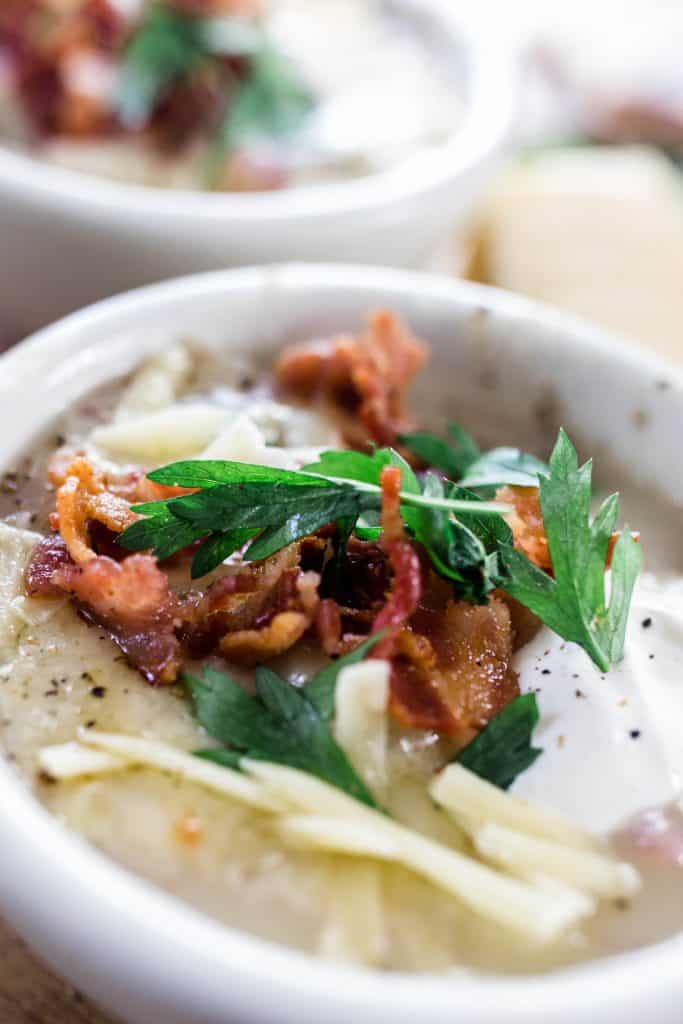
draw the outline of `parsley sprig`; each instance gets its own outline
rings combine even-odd
[[[332,735],[326,721],[333,715],[336,680],[343,667],[359,662],[379,639],[377,634],[347,656],[332,662],[309,681],[303,689],[299,689],[270,669],[262,666],[256,669],[256,694],[252,697],[226,673],[206,665],[199,676],[186,672],[183,677],[194,703],[196,716],[209,735],[224,746],[197,751],[198,756],[233,769],[238,768],[242,757],[273,762],[308,772],[341,789],[349,795],[370,806],[376,806],[375,800]]]
[[[150,480],[167,485],[199,489],[193,494],[135,506],[133,511],[146,517],[133,524],[120,536],[120,544],[130,550],[151,550],[162,559],[200,539],[204,541],[194,556],[191,571],[194,579],[216,567],[231,553],[251,540],[244,557],[248,560],[260,560],[332,523],[346,522],[348,534],[362,515],[377,514],[381,508],[380,474],[385,465],[396,464],[404,467],[404,488],[400,494],[405,520],[418,538],[429,544],[435,528],[424,513],[433,512],[441,529],[450,528],[459,535],[465,528],[452,521],[452,513],[471,511],[476,506],[477,516],[500,516],[501,506],[479,501],[476,496],[458,497],[445,492],[423,491],[411,470],[396,452],[383,448],[368,456],[353,452],[329,452],[316,464],[298,472],[224,461],[183,461],[149,473]],[[461,578],[454,562],[454,580]],[[487,553],[481,547],[482,563]]]
[[[314,96],[300,76],[294,64],[276,48],[258,23],[238,16],[204,17],[175,11],[161,1],[149,5],[140,24],[130,40],[123,55],[118,102],[119,115],[124,126],[138,129],[145,124],[169,88],[175,83],[189,79],[200,66],[211,64],[223,86],[224,106],[211,146],[206,177],[215,178],[227,153],[247,139],[256,136],[281,137],[294,133],[315,105]],[[241,57],[246,63],[246,75],[238,81],[224,57]]]
[[[449,441],[427,432],[406,434],[401,437],[402,444],[430,467],[440,470],[463,487],[490,492],[503,485],[537,487],[539,476],[548,475],[548,466],[533,455],[512,447],[499,447],[483,454],[472,437],[462,427],[450,422],[447,428]]]
[[[233,552],[247,544],[246,560],[262,559],[330,524],[337,524],[344,540],[353,532],[364,538],[378,537],[382,468],[394,464],[402,469],[401,510],[409,535],[422,545],[437,573],[452,582],[455,597],[482,604],[497,586],[517,599],[560,636],[583,647],[602,672],[621,659],[631,597],[640,564],[640,550],[627,531],[620,536],[613,553],[609,604],[606,593],[605,568],[608,546],[618,516],[618,495],[607,498],[594,520],[590,514],[592,463],[579,467],[577,454],[565,432],[561,431],[548,467],[538,469],[534,479],[540,486],[540,501],[553,569],[552,575],[538,568],[514,547],[512,531],[502,515],[506,507],[483,500],[475,491],[428,471],[421,481],[398,453],[382,448],[369,455],[348,451],[330,451],[299,472],[220,461],[186,461],[154,471],[149,477],[158,483],[199,489],[193,494],[133,507],[143,517],[122,534],[118,541],[129,550],[151,550],[162,559],[196,541],[202,541],[192,560],[192,575],[196,578],[212,570]],[[477,477],[484,493],[512,467],[517,474],[533,472],[529,457],[520,452],[514,457],[498,455],[482,470],[483,457],[477,457]]]
[[[258,137],[281,138],[295,133],[315,106],[314,96],[299,76],[292,62],[283,57],[264,37],[260,46],[251,56],[250,73],[247,79],[239,85],[235,95],[228,98],[225,111],[213,140],[206,171],[207,183],[210,187],[214,185],[222,163],[227,153],[252,138]]]
[[[207,56],[207,43],[201,19],[174,11],[159,2],[149,7],[140,26],[131,39],[123,55],[118,101],[119,115],[124,125],[135,128],[144,124],[167,89],[174,82],[188,77]]]
[[[542,753],[542,749],[532,746],[532,735],[540,717],[535,694],[527,694],[511,700],[485,727],[479,735],[460,751],[454,760],[481,777],[502,789],[508,789],[519,775],[530,767]]]
[[[540,502],[553,568],[553,577],[537,568],[509,543],[502,543],[500,550],[504,571],[504,588],[563,638],[581,645],[600,669],[606,671],[623,656],[624,639],[633,587],[640,567],[640,549],[627,530],[621,533],[613,552],[610,602],[606,599],[605,567],[609,542],[618,517],[618,494],[606,498],[593,521],[590,516],[592,462],[579,466],[576,451],[565,432],[561,430],[551,458],[548,477],[540,477]]]

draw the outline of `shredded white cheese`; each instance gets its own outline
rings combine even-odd
[[[537,887],[499,873],[476,860],[441,845],[387,819],[375,811],[376,819],[370,828],[368,823],[310,814],[285,816],[278,820],[281,834],[290,841],[314,849],[372,858],[400,864],[456,897],[475,912],[538,942],[551,942],[593,909],[583,895],[568,888],[554,899]]]
[[[347,755],[356,771],[379,802],[383,801],[387,783],[387,758],[388,724],[387,713],[390,667],[388,662],[377,659],[368,659],[357,664],[346,667],[339,673],[335,693],[335,713],[334,728],[335,738]]]
[[[39,765],[52,779],[66,781],[85,776],[113,773],[130,768],[131,761],[127,758],[97,750],[88,748],[77,742],[69,742],[45,748],[39,754]]]
[[[151,739],[101,733],[81,728],[77,742],[44,749],[39,758],[41,766],[56,780],[122,770],[125,766],[140,765],[167,771],[275,816],[274,824],[282,838],[298,846],[363,860],[397,863],[455,897],[472,911],[539,943],[551,942],[595,910],[595,896],[610,898],[634,894],[640,883],[636,870],[590,849],[591,840],[555,817],[533,809],[484,782],[460,766],[451,766],[432,784],[431,791],[464,828],[469,828],[481,856],[501,866],[500,871],[467,854],[415,832],[312,775],[280,765],[242,758],[242,772],[232,771]],[[369,962],[380,956],[384,933],[376,865],[368,864],[363,874],[362,907],[350,900],[345,908],[335,904],[321,942],[328,955],[348,957],[358,929],[370,929],[362,956]],[[380,705],[380,669],[375,671],[370,707],[376,715]],[[354,673],[345,680],[350,693],[369,677]],[[483,796],[485,815],[471,795],[479,793]]]
[[[230,413],[216,405],[198,403],[176,404],[96,428],[92,433],[90,439],[94,445],[112,455],[146,463],[160,463],[200,453],[217,436],[231,417]]]
[[[536,873],[544,873],[567,884],[606,899],[629,898],[639,891],[641,883],[638,873],[631,864],[618,862],[611,857],[562,845],[553,841],[531,837],[493,823],[489,823],[475,831],[473,838],[477,849],[484,858],[525,878]]]
[[[173,405],[189,382],[193,367],[193,360],[190,352],[185,345],[178,345],[146,361],[136,373],[120,398],[114,417],[115,422],[119,422]]]
[[[39,764],[54,778],[60,780],[93,773],[93,750],[114,756],[114,760],[101,763],[99,772],[109,772],[136,765],[154,768],[171,773],[261,810],[270,811],[281,809],[282,805],[268,794],[261,785],[239,772],[229,770],[157,741],[138,737],[102,733],[83,728],[78,731],[79,744],[45,748],[39,753]],[[79,764],[76,747],[85,754]]]
[[[594,847],[597,843],[591,836],[555,813],[527,803],[500,789],[457,763],[449,765],[435,777],[429,788],[432,799],[462,824],[466,821],[481,824],[492,821],[501,826],[506,826],[519,832],[560,843],[578,849]]]

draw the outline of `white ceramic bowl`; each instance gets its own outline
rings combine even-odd
[[[183,274],[219,268],[295,260],[319,260],[419,266],[482,193],[496,167],[512,116],[515,77],[512,57],[491,33],[464,28],[442,0],[395,0],[399,4],[435,22],[440,38],[450,43],[454,60],[463,73],[465,116],[448,144],[435,151],[426,150],[388,172],[354,180],[278,192],[246,195],[161,190],[116,183],[43,164],[29,156],[0,147],[0,320],[17,338],[91,302],[137,286]]]
[[[399,311],[433,346],[432,368],[422,388],[431,409],[443,408],[466,424],[485,407],[493,439],[524,441],[538,436],[539,421],[550,435],[560,420],[582,444],[631,468],[643,481],[683,506],[680,441],[683,424],[683,374],[674,368],[589,326],[526,300],[486,288],[408,272],[334,266],[283,266],[209,274],[159,285],[104,302],[46,330],[0,359],[0,472],[63,407],[89,389],[127,369],[147,353],[188,334],[211,346],[269,352],[284,340],[359,325],[369,310],[385,305]],[[52,966],[118,1016],[135,1024],[320,1024],[417,1024],[640,1024],[645,1017],[660,1024],[679,1024],[683,1000],[682,941],[677,939],[635,953],[539,978],[482,978],[393,975],[331,966],[223,927],[127,873],[68,832],[30,796],[9,765],[0,760],[0,912]]]

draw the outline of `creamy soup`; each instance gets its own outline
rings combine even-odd
[[[391,168],[451,138],[461,118],[462,86],[457,56],[429,19],[389,0],[270,0],[265,5],[253,0],[168,0],[160,4],[96,0],[65,4],[51,0],[13,1],[0,17],[0,132],[9,143],[26,144],[42,159],[72,169],[125,182],[168,188],[260,191],[362,176]]]
[[[459,582],[452,571],[465,557],[461,536],[439,567],[407,497],[412,477],[407,461],[383,466],[377,491],[344,552],[329,524],[260,561],[250,561],[245,537],[192,581],[189,568],[201,538],[179,538],[176,553],[159,560],[116,544],[122,530],[154,518],[148,503],[205,498],[211,487],[180,491],[145,479],[145,472],[178,461],[224,473],[258,465],[267,474],[316,466],[331,488],[345,472],[320,454],[367,448],[367,441],[398,448],[414,466],[426,508],[434,479],[444,480],[444,458],[487,504],[495,499],[512,528],[517,552],[547,574],[549,542],[557,585],[562,587],[561,550],[539,514],[536,472],[559,474],[516,452],[500,458],[468,452],[463,435],[430,436],[429,458],[402,399],[426,352],[397,321],[379,314],[364,335],[284,353],[274,375],[178,345],[72,409],[0,482],[0,723],[3,748],[34,793],[59,819],[124,866],[228,925],[324,957],[392,969],[534,972],[607,955],[673,936],[683,927],[683,911],[670,894],[681,886],[683,830],[676,805],[683,763],[678,665],[683,638],[683,552],[679,538],[680,511],[620,480],[626,523],[641,532],[646,566],[635,587],[622,658],[613,637],[614,665],[598,667],[581,645],[526,613],[495,589],[516,584],[472,559]],[[191,700],[182,676],[214,670],[253,695],[255,663],[265,663],[314,704],[328,759],[304,764],[296,747],[300,720],[288,719],[276,749],[220,740],[201,697]],[[342,669],[326,713],[306,687],[316,673],[379,633],[375,655]],[[625,584],[624,554],[634,543],[626,536],[613,551],[612,591]],[[176,756],[228,746],[240,765]],[[245,609],[269,574],[278,578],[256,615]],[[148,617],[138,588],[167,588]],[[294,514],[308,516],[315,475]],[[225,729],[246,712],[237,699]],[[538,449],[546,457],[555,438],[540,437]],[[391,490],[398,479],[403,497],[392,505]],[[238,521],[232,505],[223,529]],[[210,771],[199,779],[191,765]]]

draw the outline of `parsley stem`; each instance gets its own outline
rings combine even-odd
[[[402,504],[430,508],[437,508],[455,512],[463,512],[480,514],[503,515],[513,511],[511,506],[494,502],[475,501],[443,498],[401,491],[400,496]],[[351,484],[355,489],[368,493],[381,494],[381,488],[376,485],[362,481],[341,478],[308,472],[306,475],[320,477],[334,483],[345,485]]]

